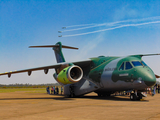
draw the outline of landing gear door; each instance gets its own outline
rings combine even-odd
[[[89,93],[99,89],[100,87],[92,82],[91,82],[86,79],[82,79],[80,82],[76,83],[75,82],[74,92],[76,96],[77,94],[77,96]]]
[[[67,96],[77,96],[86,94],[99,89],[100,87],[97,85],[85,79],[83,79],[78,82],[74,84],[70,85],[65,85],[64,88],[64,95]]]

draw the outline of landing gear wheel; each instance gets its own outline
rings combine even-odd
[[[131,93],[130,98],[130,100],[134,101],[137,100],[137,96],[133,93]]]
[[[141,93],[137,93],[137,100],[143,99],[142,98],[142,94]]]
[[[69,96],[70,98],[74,98],[75,96],[74,92],[73,94],[72,92]]]
[[[71,85],[70,88],[70,98],[74,98],[75,97],[74,90],[74,86]]]
[[[98,95],[98,97],[107,97],[111,95],[111,93],[97,93]]]
[[[108,96],[108,97],[112,95],[109,93],[107,93],[106,96]]]
[[[98,97],[102,97],[102,94],[101,93],[97,93],[98,95]]]
[[[75,96],[72,92],[71,97],[72,98],[76,97]]]

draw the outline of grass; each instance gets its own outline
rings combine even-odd
[[[13,92],[20,92],[23,91],[21,92],[32,93],[46,93],[46,88],[6,88],[4,89],[0,89],[0,93],[4,93]]]

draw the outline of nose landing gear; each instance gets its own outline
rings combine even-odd
[[[141,100],[143,96],[141,93],[141,92],[134,91],[134,93],[131,93],[130,98],[130,100],[134,101],[139,100]]]

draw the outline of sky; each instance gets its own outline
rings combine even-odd
[[[0,69],[0,73],[4,72],[51,65],[56,64],[54,52],[51,48],[33,49],[35,48],[27,48],[32,45],[53,45],[60,41],[62,44],[80,48],[77,50],[63,49],[63,53],[67,62],[82,60],[103,55],[106,56],[124,56],[138,54],[145,54],[160,53],[160,1],[158,0],[151,1],[151,0],[85,0],[15,0],[0,0]],[[53,77],[54,69],[51,69],[47,75],[42,71],[38,71],[32,72],[32,76],[28,76],[27,73],[13,74],[10,79],[6,76],[0,76],[0,84],[30,83],[31,84],[56,83]],[[142,58],[154,72],[155,74],[160,75],[160,56],[147,56]],[[58,33],[59,30],[63,33]],[[62,35],[62,38],[57,36]],[[64,29],[61,27],[67,27]]]

